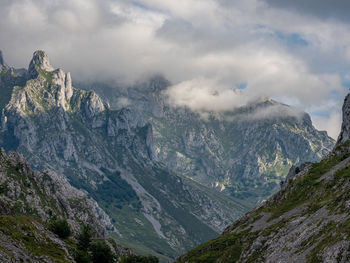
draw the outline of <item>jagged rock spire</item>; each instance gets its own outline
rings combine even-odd
[[[4,66],[4,63],[2,51],[0,49],[0,66]]]
[[[350,92],[346,97],[344,101],[343,108],[342,107],[343,115],[343,120],[340,134],[338,138],[337,145],[341,143],[345,142],[350,139]]]
[[[37,69],[40,68],[41,70],[48,71],[53,71],[54,69],[51,65],[48,58],[47,54],[43,51],[39,50],[33,53],[33,57],[29,65],[28,71],[29,75],[33,78],[35,78],[38,76],[38,72]]]

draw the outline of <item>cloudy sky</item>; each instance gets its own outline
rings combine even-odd
[[[173,102],[179,105],[186,105],[198,111],[222,111],[234,108],[257,96],[267,96],[297,107],[310,113],[316,127],[327,131],[336,139],[340,127],[342,102],[350,84],[350,0],[295,0],[291,1],[269,0],[133,0],[0,0],[0,46],[9,65],[19,67],[26,67],[34,50],[43,49],[49,54],[52,64],[72,73],[73,80],[111,79],[127,84],[154,74],[162,74],[174,84],[169,90]]]

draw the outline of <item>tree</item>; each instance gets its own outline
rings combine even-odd
[[[69,225],[66,219],[53,219],[55,220],[51,220],[49,224],[49,230],[56,234],[57,235],[62,239],[68,238],[71,234],[71,230]]]
[[[89,263],[91,262],[91,258],[90,254],[87,251],[77,250],[75,251],[74,252],[74,258],[76,262],[77,263]]]
[[[90,249],[92,256],[92,262],[95,263],[111,263],[115,262],[115,256],[112,252],[110,248],[104,241],[100,240],[96,241],[95,241],[91,244]]]
[[[85,251],[85,252],[89,250],[90,244],[92,239],[93,231],[92,227],[89,225],[88,224],[84,224],[81,228],[81,232],[78,236],[77,238],[78,242],[77,246],[78,250]]]

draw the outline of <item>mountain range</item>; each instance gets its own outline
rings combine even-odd
[[[206,119],[199,113],[186,108],[175,107],[169,103],[165,89],[171,84],[160,76],[129,88],[111,88],[109,84],[72,84],[71,74],[52,67],[44,51],[36,51],[27,69],[15,69],[7,65],[0,52],[0,107],[1,111],[0,144],[6,151],[16,151],[22,155],[35,170],[49,169],[63,178],[74,188],[80,189],[90,200],[95,200],[113,226],[108,227],[110,234],[123,245],[133,248],[138,253],[145,254],[150,253],[158,255],[162,260],[172,259],[197,245],[217,236],[226,226],[239,218],[254,205],[269,197],[279,189],[279,184],[290,167],[306,161],[316,161],[324,157],[335,143],[325,132],[317,131],[312,125],[309,115],[267,98],[260,99],[247,105],[225,113],[210,113]]]
[[[350,197],[349,193],[350,181],[350,97],[350,93],[344,101],[342,129],[335,147],[324,159],[316,163],[305,163],[297,167],[291,168],[281,190],[265,202],[248,213],[236,222],[225,229],[222,235],[196,248],[179,258],[176,262],[296,262],[350,262],[350,234],[349,230],[350,222]]]
[[[140,253],[155,253],[164,258],[172,258],[198,244],[216,236],[227,224],[235,220],[251,207],[248,203],[219,193],[199,184],[188,178],[174,173],[162,163],[154,160],[153,127],[147,123],[142,125],[134,122],[129,109],[113,110],[94,92],[73,88],[70,74],[60,69],[55,69],[51,66],[47,56],[43,51],[36,51],[27,70],[14,70],[3,63],[1,74],[1,89],[9,94],[2,110],[0,136],[0,144],[6,151],[13,150],[22,154],[35,169],[40,170],[48,168],[67,178],[72,185],[87,192],[90,197],[97,201],[110,217],[117,231],[111,234],[123,244],[131,247]]]
[[[127,108],[136,123],[150,123],[153,128],[153,140],[155,157],[177,173],[185,176],[201,184],[228,195],[256,204],[266,199],[279,190],[279,184],[284,178],[291,166],[300,164],[307,161],[318,161],[322,158],[333,148],[335,141],[328,136],[326,132],[315,129],[309,115],[294,108],[267,98],[259,98],[251,101],[246,106],[240,107],[224,112],[206,112],[205,116],[200,112],[192,110],[187,107],[179,107],[171,103],[167,90],[171,84],[164,78],[158,76],[152,78],[148,81],[126,88],[104,83],[86,84],[78,83],[79,88],[97,91],[114,109]]]

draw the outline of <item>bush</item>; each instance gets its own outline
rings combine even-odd
[[[49,224],[49,230],[56,234],[57,235],[62,239],[68,238],[71,234],[71,230],[69,225],[66,219],[55,219],[57,220],[52,220]]]
[[[90,249],[92,256],[92,262],[95,263],[111,263],[115,262],[115,257],[110,248],[104,241],[98,240],[100,241],[96,241],[91,244]]]

